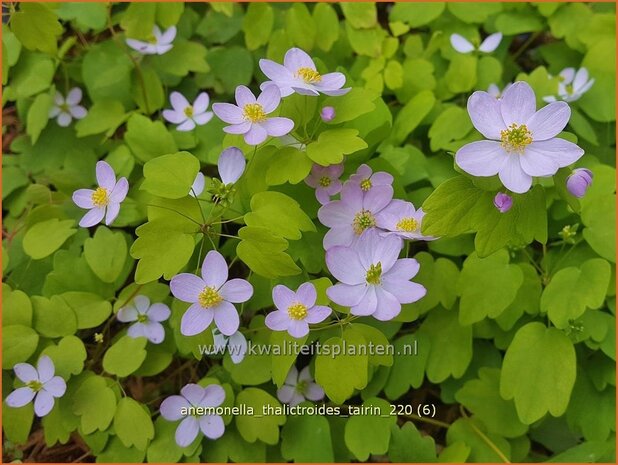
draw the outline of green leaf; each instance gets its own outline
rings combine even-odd
[[[462,3],[447,3],[448,10],[455,16],[466,23],[481,23],[485,22],[487,18],[501,11],[503,7],[502,4],[496,3],[481,3],[466,2]]]
[[[472,128],[470,119],[466,110],[458,106],[450,106],[439,115],[434,121],[429,131],[430,144],[431,150],[435,152],[440,149],[447,149],[452,142],[462,139],[469,133]]]
[[[457,292],[461,296],[459,320],[462,325],[469,325],[480,321],[487,317],[496,318],[513,302],[522,283],[524,276],[520,267],[509,263],[509,256],[507,250],[501,250],[485,258],[479,258],[475,255],[471,255],[465,262],[457,284]]]
[[[500,377],[500,370],[495,368],[483,367],[478,371],[478,378],[467,381],[464,385],[455,395],[455,399],[474,414],[476,418],[485,424],[490,431],[504,437],[511,438],[521,436],[527,432],[528,427],[519,420],[514,403],[503,399],[500,395],[499,389]]]
[[[570,448],[556,455],[547,461],[550,463],[581,463],[585,462],[589,463],[602,462],[608,454],[615,455],[613,441],[604,442],[600,441],[588,441]]]
[[[274,22],[274,14],[272,6],[267,3],[249,3],[246,13],[243,19],[242,28],[245,35],[245,41],[246,45],[249,50],[254,50],[268,43]]]
[[[266,463],[266,445],[259,441],[252,443],[246,442],[240,435],[234,427],[227,427],[223,436],[217,440],[210,443],[208,448],[204,451],[203,460],[209,462],[225,463],[229,461],[236,463]],[[169,436],[173,437],[173,430]]]
[[[120,22],[120,26],[125,30],[127,38],[148,39],[153,33],[153,29],[155,21],[155,16],[157,7],[155,3],[130,3],[124,13]]]
[[[148,410],[139,403],[128,397],[123,397],[118,403],[114,416],[113,425],[117,436],[127,448],[133,446],[140,450],[146,450],[150,440],[154,438],[154,427]]]
[[[587,308],[594,309],[600,308],[604,303],[610,280],[611,268],[608,262],[599,258],[595,258],[586,261],[579,267],[569,267],[558,270],[542,293],[541,301],[541,311],[546,312],[554,325],[560,329],[566,329],[572,321],[580,317],[585,312]]]
[[[126,241],[122,233],[118,232],[114,232],[103,226],[97,228],[93,237],[87,239],[84,243],[84,256],[89,266],[96,275],[103,281],[107,283],[112,283],[118,278],[124,267],[126,261],[128,248]]]
[[[525,424],[531,424],[544,416],[548,411],[554,416],[561,416],[567,408],[576,376],[576,358],[573,344],[563,332],[555,328],[546,328],[542,323],[534,322],[525,325],[518,330],[505,355],[500,383],[500,394],[505,400],[514,399],[519,418]]]
[[[362,115],[372,112],[377,107],[373,102],[375,97],[372,93],[362,88],[352,88],[348,93],[342,96],[328,97],[324,100],[322,107],[330,106],[335,109],[335,117],[327,124],[338,124],[344,122],[351,121]]]
[[[251,82],[254,66],[253,58],[250,52],[245,48],[236,46],[230,47],[223,47],[210,50],[208,54],[208,63],[212,68],[212,73],[222,85],[226,92],[233,93],[235,89],[238,85],[247,85]]]
[[[41,355],[48,355],[52,360],[55,367],[55,374],[67,380],[72,375],[77,375],[81,373],[87,356],[86,350],[82,341],[78,338],[74,336],[66,336],[59,341],[57,345],[51,345],[47,347],[42,351]]]
[[[314,18],[311,16],[307,7],[304,3],[295,3],[287,11],[285,18],[286,30],[289,36],[295,44],[305,51],[310,52],[313,48],[316,38],[316,24]]]
[[[106,26],[107,18],[107,9],[105,4],[101,3],[68,2],[66,3],[60,3],[57,12],[58,16],[65,21],[74,20],[82,31],[86,31],[90,29],[97,31],[102,29]]]
[[[60,220],[56,218],[37,223],[28,229],[23,240],[23,249],[30,257],[36,260],[42,259],[50,255],[60,248],[68,238],[75,234],[77,230],[73,228],[74,220]]]
[[[470,448],[468,462],[478,462],[482,463],[493,462],[498,462],[503,463],[505,458],[509,459],[511,454],[511,448],[509,442],[500,436],[486,431],[484,427],[474,418],[460,418],[452,423],[447,432],[447,443],[449,446],[460,442],[466,445]],[[445,460],[441,455],[440,462]],[[500,456],[496,451],[500,451]]]
[[[293,337],[286,331],[272,331],[270,337],[270,344],[274,350],[277,350],[282,354],[270,357],[271,361],[272,380],[279,389],[283,385],[291,367],[293,366],[298,354],[293,353],[288,349],[293,348],[297,345],[300,349],[306,342],[308,335],[298,339]]]
[[[606,122],[610,122],[615,121],[616,117],[615,95],[615,87],[612,83],[616,80],[616,71],[615,67],[616,59],[616,50],[615,37],[611,37],[596,41],[588,50],[580,66],[586,67],[595,79],[594,85],[582,97],[578,102],[582,110],[595,121]]]
[[[367,143],[358,136],[358,131],[354,129],[333,129],[322,132],[318,137],[318,140],[307,145],[306,153],[315,162],[321,165],[326,166],[343,162],[344,156],[358,151],[367,148]]]
[[[11,29],[24,47],[30,50],[38,50],[50,54],[55,54],[57,50],[57,37],[62,34],[63,29],[54,12],[44,4],[40,3],[23,3],[18,10],[11,18]]]
[[[160,197],[175,199],[186,197],[189,193],[200,167],[199,160],[188,152],[179,152],[171,154],[165,155],[149,160],[144,166],[143,170],[145,179],[140,188]]]
[[[266,175],[266,183],[269,185],[279,185],[288,182],[291,184],[297,184],[306,178],[311,171],[312,163],[305,153],[294,147],[283,147],[278,150],[274,154]]]
[[[458,54],[453,57],[445,74],[445,81],[449,91],[456,93],[463,93],[472,90],[477,81],[477,58],[474,56],[462,54]]]
[[[123,336],[114,343],[106,352],[103,358],[103,367],[106,372],[116,375],[119,377],[125,377],[136,371],[141,365],[146,357],[146,352],[145,347],[147,343],[147,339],[143,337],[135,338],[128,336]]]
[[[52,103],[52,97],[48,94],[43,93],[38,95],[34,100],[28,111],[27,120],[27,134],[31,136],[33,145],[37,141],[40,134],[47,124],[49,120],[49,113]]]
[[[90,47],[83,59],[82,70],[82,77],[90,98],[94,102],[118,101],[126,108],[130,108],[131,96],[131,74],[134,64],[124,50],[113,41],[104,41]]]
[[[616,204],[616,194],[610,194],[601,198],[597,198],[594,202],[587,202],[583,205],[582,212],[582,221],[586,227],[584,229],[582,233],[585,240],[592,248],[596,252],[605,259],[615,262],[616,252],[616,242],[612,239],[616,237],[616,212],[614,207]]]
[[[4,407],[2,410],[2,420],[3,428],[2,428],[7,440],[15,444],[25,444],[28,440],[34,417],[34,411],[33,403],[31,403],[19,408],[12,408]],[[3,349],[3,353],[6,354]]]
[[[355,389],[363,389],[368,383],[368,356],[365,347],[366,341],[363,334],[351,327],[343,331],[343,337],[333,337],[323,342],[323,348],[328,347],[328,354],[324,351],[316,356],[315,369],[315,378],[317,383],[322,386],[327,396],[336,403],[341,404],[346,400],[351,397]]]
[[[286,416],[282,414],[276,414],[276,409],[282,406],[274,397],[260,389],[254,388],[248,388],[241,391],[236,398],[236,406],[246,406],[247,409],[252,408],[255,415],[243,415],[236,417],[236,426],[241,436],[249,443],[253,443],[258,439],[266,444],[275,445],[279,442],[279,426],[286,422]],[[264,413],[270,409],[272,409],[269,414]]]
[[[339,37],[339,19],[335,10],[329,3],[317,3],[313,10],[313,17],[316,27],[316,45],[324,51],[328,52]]]
[[[301,238],[301,231],[316,231],[315,226],[311,220],[304,212],[295,200],[282,193],[271,191],[256,193],[251,200],[251,212],[245,214],[244,219],[247,226],[252,227],[263,227],[268,229],[277,234],[289,239],[297,240]]]
[[[528,32],[542,31],[544,25],[542,19],[532,10],[517,12],[513,11],[501,13],[495,20],[495,27],[505,35],[515,35]]]
[[[82,430],[85,434],[89,434],[97,430],[103,431],[107,429],[113,419],[116,409],[116,397],[113,390],[107,386],[106,379],[100,376],[90,376],[84,381],[75,392],[72,399],[72,409],[74,413],[80,417],[80,422]]]
[[[431,436],[422,435],[412,422],[406,422],[400,428],[395,425],[391,426],[391,436],[388,454],[390,460],[395,463],[432,463],[437,462],[436,446],[434,440]]]
[[[430,312],[417,334],[422,334],[428,336],[430,346],[426,370],[427,378],[434,383],[440,383],[449,377],[460,378],[465,372],[472,358],[472,326],[463,326],[459,323],[456,309],[446,310],[438,307]]]
[[[33,306],[33,327],[43,336],[52,338],[73,335],[77,330],[77,319],[74,312],[60,296],[54,295],[49,299],[35,295],[31,298]]]
[[[123,106],[121,102],[110,100],[103,101],[95,102],[89,110],[87,115],[76,123],[75,127],[78,137],[83,137],[103,133],[110,137],[116,130],[126,119],[126,114]]]
[[[284,252],[288,247],[288,242],[283,238],[272,233],[269,229],[262,227],[244,227],[239,230],[239,236],[243,239],[238,245],[236,249],[239,258],[254,272],[262,276],[269,278],[273,278],[283,276],[291,276],[299,274],[301,270],[290,256]]]
[[[478,232],[475,238],[476,251],[480,257],[485,257],[507,245],[519,246],[528,244],[535,239],[542,243],[547,242],[547,218],[545,206],[544,191],[542,187],[536,186],[524,195],[513,194],[513,207],[505,214],[500,213],[493,204],[494,192],[487,191],[475,186],[471,180],[464,176],[458,176],[441,183],[423,204],[423,209],[426,213],[422,228],[424,234],[441,237],[452,237],[472,231]]]
[[[341,3],[340,5],[346,20],[350,23],[352,27],[359,29],[370,28],[374,27],[377,23],[377,14],[376,5],[373,3]]]
[[[367,347],[372,347],[376,350],[368,350],[369,356],[369,363],[375,366],[379,365],[388,366],[393,366],[393,355],[387,352],[387,348],[389,345],[389,341],[386,335],[377,328],[364,324],[359,323],[354,325],[354,329],[362,334],[367,343]]]
[[[440,17],[445,8],[445,2],[433,2],[431,3],[396,3],[391,11],[389,19],[392,21],[401,21],[407,24],[412,28],[417,28],[425,25]]]
[[[161,27],[166,29],[170,27],[178,24],[182,17],[184,10],[184,3],[170,3],[157,3],[156,16],[156,21]]]
[[[196,42],[179,39],[175,39],[173,48],[168,52],[162,55],[153,55],[153,66],[162,73],[168,73],[174,76],[182,77],[187,76],[190,72],[203,73],[210,71],[206,58],[206,48],[201,44]]]
[[[35,351],[37,347],[39,339],[39,335],[32,328],[19,324],[3,326],[2,349],[3,356],[2,359],[2,369],[12,369],[17,363],[26,362]]]
[[[417,389],[422,385],[424,378],[426,366],[430,350],[431,341],[427,334],[420,332],[416,332],[418,333],[405,335],[395,340],[393,344],[395,356],[393,365],[389,373],[388,379],[384,388],[384,392],[389,399],[396,400],[409,391],[410,387]],[[416,346],[418,353],[413,352]]]
[[[104,322],[110,315],[112,311],[111,303],[94,293],[82,292],[66,292],[60,295],[60,296],[69,307],[73,309],[77,319],[77,329],[95,328]]]
[[[334,459],[329,421],[325,417],[316,415],[290,415],[286,423],[282,429],[281,453],[286,460],[291,460],[297,463],[331,463]]]
[[[190,455],[193,450],[192,445],[185,448],[178,446],[175,440],[175,432],[178,426],[176,423],[167,421],[161,415],[154,421],[154,437],[150,443],[147,450],[147,459],[149,463],[176,463],[185,455]]]
[[[125,140],[127,144],[136,157],[141,161],[146,162],[159,156],[177,152],[176,144],[172,136],[167,130],[161,121],[152,121],[144,115],[134,114],[128,121],[125,136]]]
[[[434,106],[436,100],[433,93],[429,91],[421,91],[409,101],[405,105],[399,112],[395,119],[391,136],[389,141],[396,145],[398,145],[405,141],[407,138],[428,114]]]
[[[396,423],[397,417],[391,414],[391,406],[387,401],[377,398],[373,398],[363,402],[363,407],[371,408],[374,413],[367,415],[365,414],[351,415],[345,427],[345,444],[358,460],[362,461],[366,461],[371,454],[378,455],[385,454],[388,450],[391,433],[391,427]]]
[[[26,98],[34,95],[49,88],[53,79],[55,68],[51,59],[45,55],[29,52],[22,52],[19,60],[11,72],[10,87],[14,93],[16,98]]]
[[[11,290],[7,284],[3,283],[2,288],[2,308],[3,312],[2,317],[2,325],[5,327],[11,325],[15,325],[32,326],[32,304],[27,294],[19,290]]]

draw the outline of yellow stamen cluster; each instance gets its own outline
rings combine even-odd
[[[370,179],[364,179],[360,184],[361,189],[366,192],[370,190],[372,186],[372,183]]]
[[[34,392],[38,392],[39,391],[43,388],[43,384],[39,381],[37,380],[33,380],[26,383],[26,386],[33,390]]]
[[[144,323],[148,321],[148,318],[146,314],[138,314],[137,319],[138,322],[140,323]]]
[[[192,118],[194,114],[194,110],[192,106],[190,105],[184,109],[184,113],[188,118]]]
[[[400,231],[409,232],[413,232],[417,230],[418,228],[418,222],[413,218],[409,217],[405,217],[400,220],[399,221],[396,225],[397,230]]]
[[[296,76],[302,78],[305,83],[310,84],[319,83],[322,79],[321,75],[317,71],[306,67],[297,69]]]
[[[296,302],[288,307],[287,311],[290,318],[294,320],[303,320],[307,315],[307,307],[299,302]]]
[[[533,141],[531,133],[525,124],[519,125],[513,123],[505,130],[501,130],[501,145],[508,153],[513,152],[521,154],[524,152],[525,147]]]
[[[92,194],[91,197],[92,203],[97,207],[107,206],[109,203],[109,197],[108,193],[106,189],[102,187],[98,187]]]
[[[372,264],[366,274],[366,282],[369,284],[376,285],[380,284],[381,280],[382,268],[380,261],[376,264]]]
[[[198,304],[205,309],[215,306],[224,300],[217,291],[212,287],[205,287],[198,297]]]
[[[319,185],[323,187],[327,187],[331,184],[331,180],[329,177],[325,176],[322,176],[319,181]]]
[[[250,121],[254,123],[261,122],[266,120],[266,114],[261,104],[255,103],[250,104],[246,104],[243,108],[243,115],[245,119]]]
[[[356,214],[353,221],[353,225],[354,232],[358,235],[362,234],[362,232],[371,227],[375,226],[376,222],[375,223],[375,218],[372,213],[366,210],[362,210]]]

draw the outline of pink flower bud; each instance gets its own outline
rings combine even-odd
[[[320,117],[324,122],[328,122],[332,121],[335,117],[335,109],[331,106],[325,106],[327,107],[323,107],[320,113]]]
[[[513,202],[512,197],[505,193],[497,193],[494,199],[494,204],[497,209],[502,213],[504,213],[510,210],[512,206]]]
[[[592,183],[593,178],[593,174],[590,170],[583,168],[579,168],[574,170],[573,170],[572,174],[568,176],[566,183],[567,188],[570,193],[574,196],[578,198],[582,198],[585,194],[587,190]]]

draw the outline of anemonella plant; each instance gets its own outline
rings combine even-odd
[[[166,321],[169,317],[171,312],[168,306],[162,303],[155,303],[151,305],[150,300],[147,296],[139,295],[134,298],[132,302],[119,310],[117,316],[119,321],[127,323],[133,323],[128,329],[127,333],[131,338],[144,337],[154,344],[159,344],[165,339],[165,331],[161,322]]]
[[[207,110],[210,100],[209,95],[205,92],[200,93],[193,104],[190,104],[186,98],[179,92],[172,92],[170,96],[170,102],[173,108],[164,110],[162,114],[165,120],[178,125],[176,129],[179,131],[191,131],[197,126],[204,125],[210,121],[214,114]]]
[[[162,55],[170,51],[173,47],[173,42],[177,33],[177,28],[172,26],[162,32],[160,28],[156,25],[154,25],[151,36],[146,40],[139,40],[131,38],[127,38],[126,41],[127,45],[138,52],[143,55]]]
[[[70,125],[72,119],[82,119],[87,115],[87,111],[80,103],[82,99],[82,89],[75,87],[70,90],[65,98],[60,92],[56,92],[53,105],[50,109],[49,114],[49,118],[55,118],[59,126],[65,127]]]
[[[455,161],[460,168],[471,175],[484,177],[498,175],[504,186],[515,193],[525,193],[530,189],[533,177],[553,176],[560,168],[573,164],[583,155],[584,151],[577,145],[564,139],[556,137],[564,128],[568,122],[571,112],[567,102],[553,102],[537,111],[534,90],[525,82],[516,82],[506,90],[499,100],[485,92],[477,91],[468,99],[468,112],[475,128],[488,139],[467,144],[460,148],[455,155]]]

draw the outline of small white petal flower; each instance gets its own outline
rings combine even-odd
[[[87,114],[87,110],[79,104],[82,98],[82,91],[79,87],[74,87],[69,92],[65,98],[60,92],[56,93],[52,107],[50,108],[49,115],[50,118],[56,118],[58,125],[65,127],[69,126],[73,118],[78,119],[84,118]]]
[[[205,187],[205,177],[202,172],[198,172],[189,192],[189,196],[190,195],[194,197],[198,197],[203,191]]]
[[[481,43],[478,48],[476,47],[464,37],[459,34],[452,34],[450,37],[451,44],[456,51],[466,54],[477,50],[484,53],[490,53],[496,50],[500,44],[503,37],[502,33],[498,32],[487,36]]]
[[[277,396],[280,401],[291,406],[296,406],[305,400],[318,401],[323,399],[325,395],[323,388],[314,382],[309,371],[309,365],[302,369],[299,373],[296,367],[292,366],[285,381],[283,386],[277,390]]]
[[[193,104],[190,104],[186,98],[178,92],[172,92],[170,96],[170,102],[173,109],[165,109],[162,114],[165,120],[171,123],[179,125],[175,128],[179,131],[191,131],[197,126],[203,125],[207,123],[212,119],[213,115],[212,111],[207,111],[210,101],[208,94],[205,92],[200,93]]]
[[[176,36],[177,31],[175,26],[172,26],[164,32],[161,31],[159,27],[154,25],[152,34],[147,41],[143,41],[129,38],[125,39],[128,46],[144,55],[161,55],[166,53],[174,47],[172,43]]]
[[[150,305],[150,301],[147,296],[140,295],[135,297],[132,303],[120,309],[117,315],[117,319],[122,322],[136,322],[129,327],[127,335],[133,338],[145,337],[154,344],[159,344],[165,339],[165,332],[161,322],[167,320],[171,314],[169,307],[162,303],[157,303]]]
[[[590,77],[587,69],[583,67],[576,71],[575,68],[570,67],[564,69],[560,72],[558,77],[559,79],[557,96],[552,95],[543,97],[544,102],[554,102],[558,100],[562,100],[566,102],[572,102],[579,99],[591,88],[595,81],[595,79]]]

